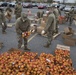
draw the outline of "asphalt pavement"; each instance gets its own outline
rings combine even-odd
[[[44,46],[45,43],[46,45],[47,39],[47,38],[40,35],[36,33],[34,34],[33,34],[29,37],[28,41],[29,39],[28,44],[28,46],[31,50],[31,52],[37,52],[39,54],[43,52],[48,53],[54,54],[57,44],[66,45],[62,42],[64,42],[60,34],[56,39],[53,40],[51,45],[50,48],[46,48],[42,47]],[[0,42],[3,42],[4,46],[1,50],[0,48],[0,54],[7,51],[11,48],[17,48],[17,43],[18,45],[17,38],[15,30],[15,26],[13,25],[12,28],[7,28],[6,32],[8,33],[6,34],[2,34],[1,29],[0,27]],[[70,56],[72,60],[73,64],[73,66],[76,70],[76,45],[74,46],[70,46]],[[66,24],[59,25],[59,32],[63,31],[65,27],[68,27],[69,26],[68,23],[64,23]],[[15,22],[15,17],[13,14],[13,17],[10,23],[13,24]],[[76,25],[73,24],[71,27],[76,31]],[[8,21],[7,19],[7,24],[9,24]],[[20,49],[23,50],[23,49],[24,48]],[[35,11],[36,13],[36,10]]]

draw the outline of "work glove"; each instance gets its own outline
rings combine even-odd
[[[45,33],[45,31],[43,29],[41,33],[43,36]]]
[[[2,23],[2,26],[4,26],[4,23]]]

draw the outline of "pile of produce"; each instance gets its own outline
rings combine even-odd
[[[72,60],[70,59],[70,55],[69,51],[57,50],[59,49],[55,50],[55,56],[51,54],[49,54],[41,53],[38,57],[38,54],[33,52],[23,52],[19,50],[13,49],[14,50],[9,53],[10,52],[6,52],[2,54],[0,54],[0,75],[76,75],[76,71],[75,71],[73,67],[72,69]]]

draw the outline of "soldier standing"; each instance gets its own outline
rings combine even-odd
[[[8,5],[6,9],[6,13],[8,14],[5,15],[6,17],[9,21],[9,23],[12,17],[12,10],[9,5]]]
[[[44,47],[49,48],[49,47],[51,44],[52,38],[53,40],[53,35],[55,31],[56,27],[56,20],[55,16],[53,12],[53,9],[50,9],[52,10],[48,12],[50,12],[48,18],[45,29],[42,31],[42,34],[47,34],[47,38],[48,40],[46,44],[45,43]]]
[[[26,37],[22,37],[22,34],[28,32],[30,27],[30,20],[28,19],[26,14],[24,13],[22,13],[20,18],[17,19],[16,24],[16,32],[18,36],[18,48],[21,48],[22,42],[22,38],[24,41],[24,50],[29,50],[31,49],[27,48],[27,38]]]
[[[6,34],[6,30],[7,26],[5,18],[4,13],[2,8],[0,8],[0,24],[2,28],[2,34]]]
[[[19,1],[18,3],[15,7],[15,11],[14,12],[16,16],[16,19],[20,17],[21,17],[22,7],[21,3]]]
[[[61,10],[58,8],[61,6],[57,6],[58,11],[60,16],[61,16]]]
[[[55,15],[56,19],[56,33],[58,33],[58,28],[59,16],[60,16],[59,12],[57,8],[57,6],[53,6],[53,10],[55,11],[53,11]]]
[[[68,17],[69,15],[69,25],[71,26],[73,21],[74,13],[74,7],[71,7],[71,11],[70,9],[69,13]]]
[[[40,11],[37,12],[37,17],[38,19],[42,17],[41,16]]]

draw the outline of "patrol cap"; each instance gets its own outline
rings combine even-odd
[[[21,16],[22,20],[26,20],[27,18],[27,14],[23,13],[21,13]]]

